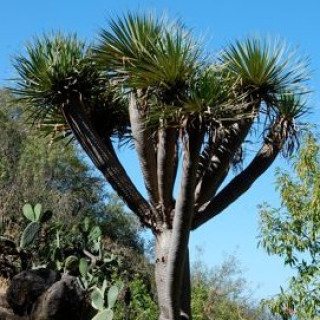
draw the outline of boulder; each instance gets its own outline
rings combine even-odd
[[[54,271],[44,268],[39,269],[24,271],[13,277],[10,285],[7,291],[7,300],[14,313],[18,315],[23,315],[30,314],[33,308],[33,305],[40,296],[50,287],[57,281],[60,279],[60,274]]]
[[[0,320],[29,320],[29,317],[27,316],[20,316],[13,313],[12,309],[8,309],[6,308],[0,307]]]
[[[85,312],[86,307],[85,294],[78,284],[77,278],[69,275],[63,275],[61,279],[53,284],[38,300],[31,315],[31,320],[73,320],[86,319]]]

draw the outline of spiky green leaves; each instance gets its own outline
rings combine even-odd
[[[179,23],[171,24],[162,19],[158,19],[151,15],[137,15],[130,13],[122,17],[110,21],[110,30],[105,29],[101,31],[100,40],[95,49],[95,56],[100,67],[114,77],[116,85],[120,82],[131,88],[144,90],[148,95],[148,99],[142,103],[151,107],[152,119],[162,117],[171,117],[175,115],[206,114],[213,118],[230,117],[238,118],[252,116],[252,108],[244,108],[250,103],[254,102],[254,111],[258,111],[263,101],[273,111],[279,106],[280,96],[290,93],[297,94],[306,78],[306,63],[302,60],[289,53],[285,46],[278,43],[271,44],[254,38],[228,46],[213,67],[201,56],[201,47],[193,39],[191,34]]]
[[[237,90],[247,96],[247,99],[256,111],[261,111],[267,121],[265,122],[267,126],[272,125],[275,120],[281,124],[281,134],[285,141],[283,151],[289,156],[298,144],[297,119],[307,112],[307,108],[303,98],[303,96],[307,91],[305,83],[308,78],[308,60],[296,56],[296,52],[279,42],[270,42],[253,38],[242,42],[238,41],[234,44],[229,46],[222,52],[221,61],[237,83]]]
[[[307,62],[303,59],[296,57],[295,53],[279,42],[270,43],[265,40],[254,39],[248,39],[242,42],[238,41],[234,44],[229,45],[222,53],[221,59],[233,75],[241,80],[241,85],[242,89],[253,91],[260,95],[261,98],[267,100],[269,95],[278,94],[299,89],[307,78]]]
[[[63,138],[71,133],[61,112],[62,106],[70,101],[71,97],[76,97],[82,104],[98,132],[106,136],[110,136],[115,133],[125,133],[128,120],[122,98],[111,89],[108,77],[102,77],[92,57],[91,50],[84,42],[78,40],[75,35],[66,36],[59,33],[52,36],[44,36],[27,45],[27,55],[16,57],[14,65],[19,75],[16,86],[12,91],[30,108],[32,120],[40,124],[40,128],[47,134],[53,133],[59,137],[63,134]]]
[[[185,90],[185,86],[194,73],[198,63],[199,51],[199,47],[195,44],[190,35],[179,23],[169,24],[163,19],[158,19],[150,15],[135,15],[130,13],[121,18],[111,20],[110,24],[111,30],[102,30],[100,36],[100,41],[96,49],[96,57],[99,65],[107,71],[114,71],[116,76],[130,86],[136,88],[142,89],[146,88],[155,90],[160,87],[164,91],[169,91],[173,94],[173,90]]]
[[[143,61],[146,54],[150,54],[155,42],[157,42],[160,37],[163,28],[160,22],[151,15],[146,15],[140,16],[129,13],[124,18],[110,19],[110,32],[106,29],[102,29],[100,35],[100,42],[95,50],[98,63],[107,71],[112,70],[119,72],[127,72],[136,65],[139,60]]]
[[[16,92],[24,100],[30,104],[39,106],[44,108],[44,113],[46,109],[56,107],[65,102],[71,92],[79,93],[85,97],[90,97],[93,89],[99,84],[99,77],[89,57],[90,53],[84,43],[78,40],[75,35],[69,36],[65,36],[61,34],[51,36],[43,36],[27,46],[27,52],[26,56],[18,56],[15,60],[14,66],[19,75]]]
[[[279,131],[282,135],[285,142],[282,149],[282,154],[285,156],[291,156],[294,150],[298,148],[300,144],[300,136],[301,132],[298,124],[297,119],[305,114],[308,110],[306,103],[301,94],[286,93],[277,96],[273,106],[276,119],[280,119],[280,129]]]
[[[206,119],[221,122],[225,120],[230,121],[231,117],[234,120],[253,115],[247,113],[246,106],[245,95],[242,95],[236,92],[236,88],[237,82],[234,82],[228,71],[223,66],[213,65],[209,67],[199,71],[191,81],[190,85],[190,89],[184,103],[184,107],[191,111],[196,112]]]
[[[301,87],[306,79],[306,64],[278,42],[272,44],[255,38],[229,45],[214,62],[201,54],[202,48],[193,38],[191,33],[178,21],[171,23],[167,20],[150,14],[129,14],[110,20],[109,28],[101,30],[99,39],[93,50],[73,36],[64,36],[60,34],[50,37],[45,36],[35,41],[27,47],[27,55],[16,57],[15,64],[19,77],[15,91],[33,110],[32,118],[41,124],[46,133],[70,133],[61,112],[61,106],[69,101],[70,96],[77,95],[81,102],[94,128],[101,137],[110,137],[116,134],[121,137],[130,135],[130,123],[128,115],[128,93],[133,90],[137,92],[138,106],[143,111],[145,120],[153,125],[155,129],[166,123],[180,126],[189,117],[201,119],[200,123],[209,127],[226,119],[231,122],[246,117],[255,117],[261,110],[272,120],[280,115],[291,121],[304,113],[305,108],[295,100],[290,102],[289,96],[297,97],[306,91]]]
[[[306,101],[300,93],[295,94],[291,92],[286,92],[288,93],[283,93],[277,96],[276,95],[276,100],[274,104],[275,112],[280,117],[286,118],[291,120],[296,119],[302,116],[309,111],[306,105]]]
[[[99,76],[94,67],[93,63],[89,58],[89,51],[83,42],[79,41],[75,35],[66,36],[59,33],[51,36],[43,36],[28,44],[26,48],[26,55],[19,56],[14,59],[14,66],[18,74],[16,81],[16,86],[12,90],[25,105],[30,109],[32,121],[42,125],[39,127],[44,130],[47,135],[51,133],[58,134],[68,132],[68,127],[60,112],[61,106],[69,100],[71,95],[80,95],[85,99],[90,99],[96,92],[99,85]]]

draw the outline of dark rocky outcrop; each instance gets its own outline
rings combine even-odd
[[[13,310],[10,307],[7,301],[5,292],[4,290],[0,290],[0,320],[28,320],[28,318],[14,314]]]
[[[79,285],[76,277],[67,274],[61,275],[54,271],[43,268],[41,269],[24,271],[14,277],[5,294],[0,295],[0,320],[84,320],[91,319],[92,313],[91,306],[87,303],[85,293]]]
[[[57,281],[60,279],[60,274],[54,271],[44,268],[39,269],[24,271],[13,277],[10,285],[7,291],[7,300],[14,313],[18,315],[23,315],[30,314],[33,308],[35,301],[49,288]]]
[[[76,278],[65,274],[62,279],[53,284],[38,300],[34,306],[31,316],[31,320],[75,320],[84,319],[85,297],[84,291],[79,286]]]

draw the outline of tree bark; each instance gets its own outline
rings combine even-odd
[[[167,227],[171,229],[171,218],[170,214],[174,205],[173,194],[174,185],[176,177],[177,171],[178,156],[177,133],[176,128],[172,127],[159,128],[158,135],[157,162],[157,175],[159,191],[159,203],[160,209],[163,215],[163,220]]]
[[[180,297],[181,310],[180,314],[181,316],[181,320],[192,320],[191,305],[191,284],[190,265],[189,248],[187,248],[185,256],[183,275],[182,279],[181,298]]]
[[[233,124],[228,127],[228,133],[223,134],[214,141],[212,149],[208,148],[205,149],[205,155],[200,158],[200,165],[199,167],[204,169],[199,178],[195,192],[195,197],[198,208],[199,207],[208,201],[213,197],[228,174],[232,160],[236,152],[241,146],[253,123],[253,118],[243,119]],[[206,160],[209,164],[205,165]]]
[[[152,213],[152,208],[137,189],[127,174],[120,162],[113,149],[111,142],[109,143],[104,142],[94,129],[91,124],[85,113],[81,98],[80,96],[75,96],[67,103],[62,106],[62,112],[75,137],[96,167],[104,176],[118,194],[133,212],[135,212],[140,219],[141,223],[154,230],[154,216]]]
[[[138,104],[138,94],[131,92],[130,97],[129,111],[131,126],[132,134],[141,169],[143,176],[146,189],[152,204],[155,206],[159,201],[158,183],[157,176],[157,160],[155,148],[153,143],[150,129],[147,127],[145,111]]]
[[[165,230],[156,236],[156,246],[155,250],[156,254],[155,269],[155,276],[157,292],[158,300],[159,312],[160,310],[159,320],[170,320],[169,310],[168,305],[169,307],[169,298],[166,291],[167,273],[168,259],[171,241],[172,235],[172,230],[167,229],[169,230]]]
[[[168,278],[167,276],[168,258],[171,243],[172,239],[172,230],[166,230],[156,237],[156,252],[155,271],[155,275],[159,309],[160,311],[159,320],[172,320],[168,306],[170,305],[170,298],[168,295],[166,290]],[[192,320],[191,309],[191,291],[190,268],[189,252],[188,247],[186,251],[185,257],[182,280],[182,286],[180,294],[180,320]]]
[[[196,183],[196,175],[201,145],[203,138],[204,132],[198,123],[192,123],[188,131],[188,135],[184,137],[183,146],[183,157],[181,183],[176,202],[173,222],[171,243],[168,258],[166,286],[166,293],[168,296],[168,303],[170,320],[180,320],[181,304],[180,300],[181,296],[185,257],[186,257],[190,233],[194,210],[194,191]]]
[[[252,185],[272,164],[280,152],[287,137],[286,133],[287,123],[286,119],[276,119],[273,125],[270,126],[269,132],[261,148],[248,166],[228,183],[212,200],[202,207],[199,210],[194,217],[192,229],[194,230],[206,222],[220,213],[247,191]]]

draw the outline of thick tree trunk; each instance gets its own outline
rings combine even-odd
[[[203,130],[194,123],[188,130],[188,137],[185,136],[183,142],[183,156],[181,182],[176,202],[172,228],[172,236],[168,260],[167,281],[167,293],[170,298],[170,303],[169,307],[171,320],[181,320],[181,293],[183,286],[184,263],[186,258],[188,247],[190,231],[192,223],[194,211],[194,192],[196,184],[196,175],[199,158],[199,154],[204,133]]]
[[[172,230],[166,230],[156,237],[156,252],[155,275],[157,289],[158,301],[159,310],[160,310],[159,320],[174,320],[170,314],[171,299],[167,292],[168,272],[168,258],[172,236]],[[190,272],[190,268],[189,253],[187,249],[184,265],[184,270],[182,279],[182,288],[180,296],[180,320],[191,320],[191,295]]]
[[[181,320],[192,320],[191,307],[191,286],[190,267],[189,250],[187,247],[187,251],[185,256],[184,267],[182,282],[181,296],[180,300],[181,312]]]
[[[167,274],[168,258],[170,247],[171,240],[172,236],[172,230],[165,230],[156,236],[156,249],[155,274],[156,286],[157,290],[159,311],[160,311],[159,320],[170,320],[169,312],[169,308],[170,298],[167,294],[166,288],[167,286]]]

